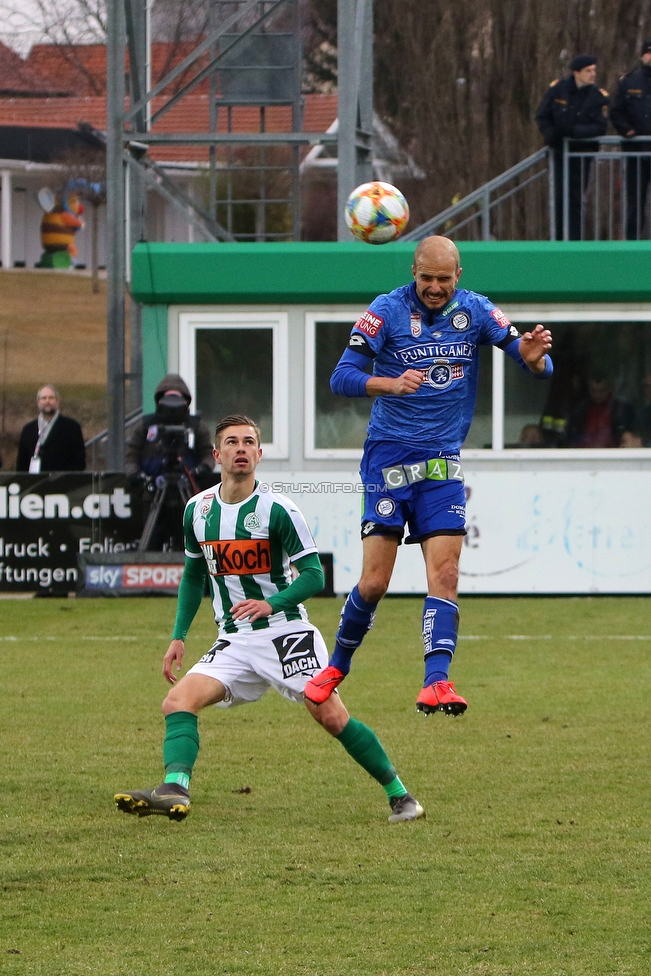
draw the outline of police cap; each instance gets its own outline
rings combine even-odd
[[[573,59],[570,65],[570,70],[578,72],[589,66],[595,65],[597,60],[593,55],[587,54],[580,54]]]

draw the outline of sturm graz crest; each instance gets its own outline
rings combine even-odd
[[[445,389],[452,383],[452,368],[449,363],[434,363],[427,372],[427,381],[429,385],[436,389]]]
[[[466,331],[470,324],[470,315],[464,311],[458,311],[451,318],[451,324],[454,329],[459,332]]]

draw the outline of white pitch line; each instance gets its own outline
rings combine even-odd
[[[619,640],[624,641],[651,641],[651,635],[548,635],[459,635],[459,640],[470,640],[474,641],[491,640],[534,641],[546,640],[591,641]],[[64,635],[22,636],[9,635],[0,637],[0,642],[17,642],[28,641],[32,642],[77,640],[110,642],[123,641],[154,640],[168,640],[170,635],[149,635],[141,637],[130,635],[121,636],[95,635],[84,635],[76,636]],[[209,636],[201,639],[211,639]]]
[[[21,641],[26,640],[33,641],[56,640],[90,640],[113,641],[140,640],[140,637],[113,637],[91,636],[85,636],[69,638],[65,633],[58,637],[53,637],[50,633],[42,637],[0,637],[0,641]],[[164,638],[155,638],[161,640]]]
[[[608,640],[637,641],[651,641],[651,635],[615,635],[604,634],[600,635],[483,635],[459,635],[459,640],[501,640],[524,641],[550,640],[589,641],[604,641]]]

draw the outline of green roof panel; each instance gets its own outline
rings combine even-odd
[[[378,295],[410,281],[414,244],[398,242],[382,246],[332,242],[304,243],[209,243],[191,244],[142,242],[134,248],[132,266],[132,295],[144,304],[366,304]],[[506,303],[641,302],[651,301],[651,241],[579,242],[516,241],[510,242],[461,242],[459,246],[463,271],[460,286],[488,295],[493,300]]]

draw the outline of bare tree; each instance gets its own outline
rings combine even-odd
[[[12,46],[23,53],[34,43],[38,41],[65,46],[78,44],[103,43],[106,35],[106,0],[0,0],[0,10],[1,36]]]
[[[374,56],[375,64],[375,108],[429,177],[407,188],[415,222],[426,219],[539,148],[543,143],[534,121],[535,111],[549,83],[566,72],[574,54],[587,51],[597,56],[599,84],[612,92],[620,76],[636,62],[642,40],[651,35],[651,0],[526,0],[376,0],[375,7]],[[319,78],[319,52],[324,44],[336,52],[336,0],[305,0],[306,65]],[[320,77],[326,79],[335,69],[330,61]]]
[[[651,36],[651,0],[485,0],[375,0],[375,108],[428,176],[407,188],[414,220],[421,222],[543,145],[533,117],[547,86],[566,71],[575,53],[589,52],[597,56],[599,85],[613,92],[618,78],[636,62],[642,39]],[[106,0],[0,0],[0,15],[5,24],[4,36],[19,38],[39,29],[42,38],[59,45],[104,40]],[[327,91],[336,86],[337,0],[301,0],[303,13],[306,91]],[[210,0],[157,0],[154,9],[154,39],[185,44],[200,37],[208,21]]]

